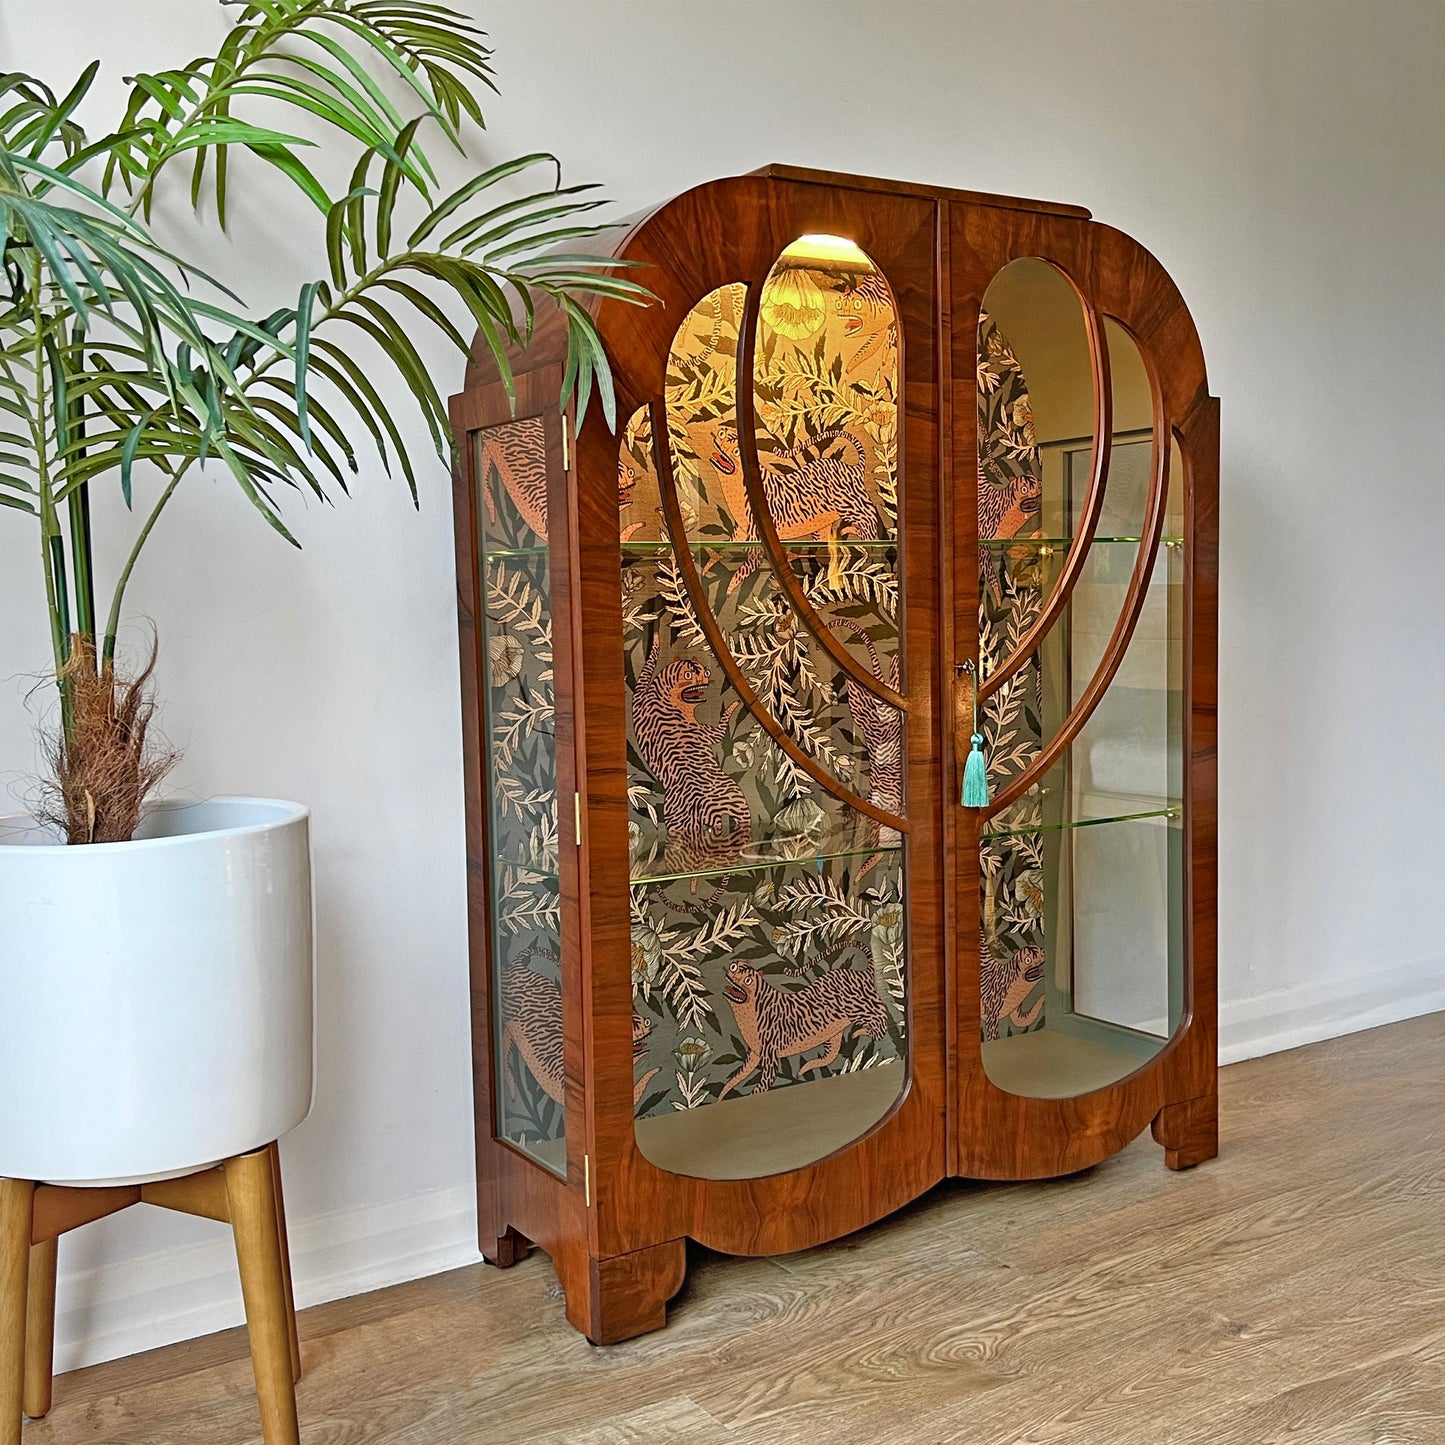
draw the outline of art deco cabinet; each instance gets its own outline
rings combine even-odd
[[[777,167],[695,188],[605,239],[603,253],[639,263],[659,303],[644,310],[607,299],[595,314],[618,389],[615,434],[594,401],[579,432],[558,408],[567,350],[562,326],[544,322],[517,366],[514,406],[481,345],[453,405],[482,1253],[506,1266],[536,1243],[553,1257],[572,1323],[599,1344],[658,1328],[683,1277],[686,1238],[737,1255],[794,1251],[861,1228],[952,1175],[999,1181],[1062,1175],[1097,1163],[1151,1125],[1174,1169],[1216,1153],[1215,738],[1217,415],[1190,315],[1164,271],[1140,245],[1073,207]],[[976,731],[991,798],[964,808],[960,788]]]

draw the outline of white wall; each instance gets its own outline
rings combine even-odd
[[[1445,955],[1437,919],[1445,770],[1441,766],[1445,408],[1441,408],[1445,205],[1445,7],[1423,3],[790,4],[471,3],[495,37],[501,91],[474,152],[486,160],[540,147],[557,151],[571,180],[600,179],[626,211],[701,181],[776,160],[1084,203],[1155,251],[1191,302],[1223,413],[1220,940],[1225,1058],[1237,1058],[1445,1006]],[[321,1076],[315,1114],[284,1146],[302,1303],[474,1259],[459,757],[449,513],[444,472],[434,469],[419,512],[370,464],[349,503],[289,510],[305,552],[281,546],[225,482],[198,482],[165,519],[134,585],[129,613],[161,627],[167,730],[188,749],[177,783],[194,792],[247,791],[298,797],[314,806],[320,937]],[[86,1230],[64,1250],[61,1368],[240,1320],[226,1242],[210,1226],[139,1212]],[[225,13],[199,0],[0,0],[0,60],[65,83],[96,53],[110,78],[190,57],[217,43]],[[19,789],[34,763],[26,679],[46,666],[33,535],[10,514],[0,521],[0,784]],[[233,243],[205,257],[256,304],[275,305],[315,268],[316,221],[250,174],[239,193],[253,198]],[[444,392],[460,379],[456,362],[436,352]]]

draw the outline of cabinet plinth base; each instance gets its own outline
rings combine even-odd
[[[510,1268],[528,1256],[534,1247],[534,1243],[509,1225],[500,1236],[480,1239],[479,1247],[484,1259],[489,1263],[500,1268]]]
[[[1173,1170],[1187,1169],[1216,1157],[1218,1153],[1218,1105],[1217,1094],[1165,1106],[1154,1119],[1152,1127],[1153,1138],[1165,1149],[1166,1166]]]
[[[615,1344],[665,1327],[668,1303],[681,1289],[686,1273],[685,1240],[677,1239],[627,1254],[601,1259],[580,1255],[574,1264],[563,1257],[554,1260],[566,1298],[568,1320],[595,1345]]]

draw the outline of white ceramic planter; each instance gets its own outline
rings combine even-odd
[[[153,806],[132,842],[68,847],[24,817],[0,818],[0,1175],[59,1183],[137,1182],[183,1172],[268,1144],[298,1124],[311,1108],[313,1070],[312,918],[308,810],[291,802],[228,797]]]

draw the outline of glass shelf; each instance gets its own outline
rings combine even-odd
[[[1180,826],[1182,822],[1182,803],[1178,800],[1125,794],[1080,793],[1074,801],[1074,817],[1067,820],[1029,821],[1029,815],[1041,806],[1047,812],[1051,801],[1049,788],[1041,791],[1031,790],[987,823],[981,836],[984,840],[1040,833],[1052,833],[1117,823],[1157,820],[1166,825]]]
[[[826,539],[805,538],[793,540],[779,540],[780,549],[785,552],[819,552],[856,550],[864,553],[896,550],[899,544],[896,538],[866,540],[851,538],[840,538],[831,542]],[[726,537],[714,539],[692,537],[686,544],[688,550],[747,553],[764,549],[762,540],[736,540]],[[627,540],[621,544],[624,557],[631,553],[648,556],[675,549],[671,540]]]
[[[744,849],[734,860],[712,866],[651,873],[634,872],[630,880],[631,887],[731,876],[758,872],[783,866],[816,866],[821,873],[826,863],[878,856],[892,856],[901,852],[900,845],[856,846],[821,850],[814,844],[801,845],[805,851],[789,852],[783,849],[784,840],[775,840],[775,850],[764,853]],[[560,877],[555,862],[540,864],[499,855],[495,860],[498,868],[512,870],[533,880],[557,883]]]
[[[557,860],[553,859],[540,862],[526,861],[503,855],[497,855],[494,861],[499,869],[508,869],[525,874],[530,878],[554,882],[559,880],[559,874]]]
[[[547,556],[549,552],[548,545],[540,545],[509,548],[500,548],[488,547],[486,552],[485,559],[488,564],[496,561],[514,558],[541,556]]]
[[[979,539],[978,547],[1000,550],[1019,548],[1040,549],[1046,547],[1052,549],[1067,550],[1079,539],[1064,537],[1039,537],[1031,536]],[[1138,546],[1143,539],[1138,536],[1095,536],[1089,545],[1125,545]],[[1166,535],[1161,538],[1161,545],[1171,549],[1182,547],[1184,537],[1176,535]]]
[[[631,827],[630,870],[632,884],[754,873],[784,865],[823,865],[830,861],[898,852],[900,840],[896,832],[881,826],[834,798],[825,796],[797,801],[770,818],[749,818],[750,836],[744,841],[687,839],[670,835],[656,816],[634,814]]]
[[[981,1043],[982,1055],[990,1081],[1003,1092],[1024,1097],[1052,1099],[1076,1098],[1111,1085],[1137,1071],[1149,1056],[1138,1049],[1096,1042],[1062,1030],[1048,1027]],[[1157,1050],[1161,1040],[1151,1038],[1152,1052]]]
[[[772,869],[782,866],[798,866],[815,865],[820,873],[826,863],[852,859],[897,855],[901,850],[898,845],[858,847],[837,851],[819,851],[815,848],[806,852],[757,855],[744,851],[733,861],[715,866],[686,871],[634,874],[629,885],[635,888],[653,884],[731,876]]]
[[[636,1121],[637,1139],[651,1162],[675,1174],[704,1179],[756,1179],[798,1167],[800,1161],[824,1157],[861,1136],[886,1115],[898,1097],[902,1081],[897,1060],[882,1065],[821,1078],[810,1084],[733,1097],[708,1107],[676,1111]]]

